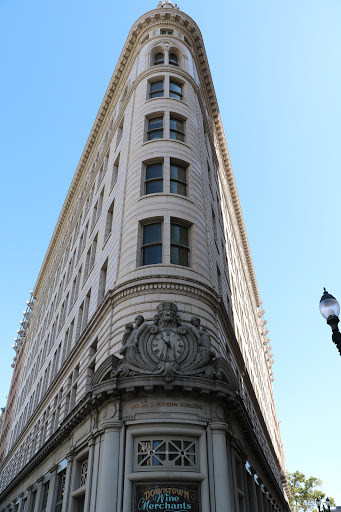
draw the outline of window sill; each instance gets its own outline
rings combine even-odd
[[[183,100],[177,99],[179,98],[175,98],[168,96],[163,96],[159,97],[153,98],[148,98],[146,99],[146,103],[157,100],[165,100],[163,99],[170,100],[174,100],[182,105],[186,105],[188,108],[188,103],[187,103]]]
[[[74,499],[75,499],[85,494],[86,490],[86,485],[83,486],[75,490],[71,493],[71,497]]]
[[[181,195],[183,194],[178,194],[165,192],[159,193],[145,194],[138,199],[138,201],[144,200],[153,197],[166,197],[164,196],[170,197],[174,197],[183,199],[190,202],[194,205],[195,203],[187,196]]]
[[[160,139],[156,139],[145,141],[142,143],[142,147],[143,146],[153,143],[158,142],[169,142],[181,144],[189,149],[191,149],[191,148],[187,143],[173,139],[167,138],[158,138]]]

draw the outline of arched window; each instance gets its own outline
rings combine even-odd
[[[177,66],[179,65],[178,60],[178,56],[174,53],[170,53],[169,56],[169,64],[172,65]]]
[[[164,54],[160,52],[156,54],[155,53],[154,60],[154,65],[160,65],[164,64]]]

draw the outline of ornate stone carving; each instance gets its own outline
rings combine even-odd
[[[205,327],[201,327],[201,320],[197,317],[193,317],[190,323],[183,322],[174,303],[164,302],[157,306],[157,313],[154,317],[153,323],[147,323],[142,315],[138,315],[135,320],[135,326],[130,323],[126,325],[122,340],[122,346],[119,352],[123,357],[120,361],[117,369],[112,371],[112,377],[142,375],[159,375],[164,376],[166,382],[170,382],[177,376],[205,376],[211,378],[222,378],[221,372],[216,370],[211,363],[217,359],[211,347],[211,342],[209,334]]]

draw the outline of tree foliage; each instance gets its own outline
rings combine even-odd
[[[306,477],[303,473],[296,471],[293,473],[288,473],[287,479],[291,492],[291,497],[289,501],[292,512],[304,512],[317,511],[316,500],[318,498],[322,500],[326,499],[326,494],[316,487],[320,487],[322,483],[320,479],[315,477]],[[335,505],[334,499],[328,496],[332,505]]]

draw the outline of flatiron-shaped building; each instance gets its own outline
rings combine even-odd
[[[139,18],[130,31],[72,181],[16,339],[13,377],[7,404],[0,417],[0,512],[9,510],[23,512],[125,512],[165,510],[190,510],[194,512],[261,512],[288,510],[284,455],[275,410],[272,386],[272,359],[266,325],[226,141],[201,33],[194,21],[168,0]]]

